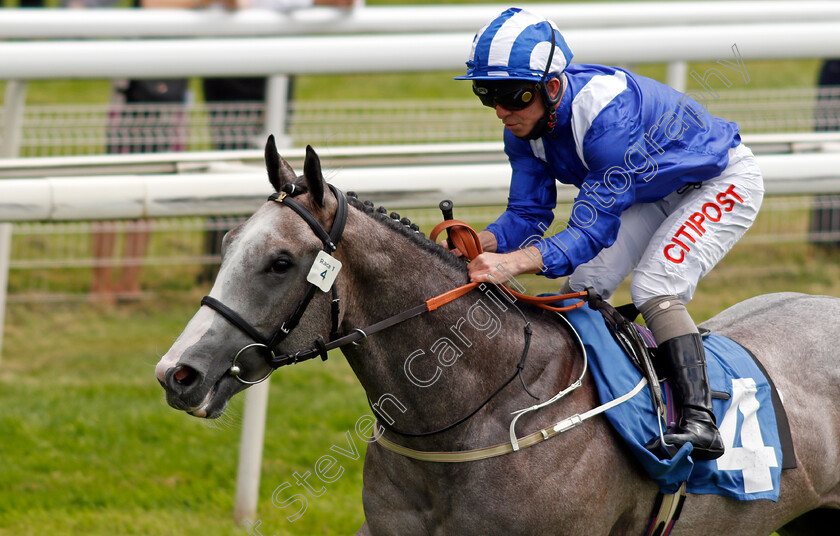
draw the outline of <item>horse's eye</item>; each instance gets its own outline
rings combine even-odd
[[[281,257],[273,261],[270,267],[270,271],[274,273],[284,273],[291,269],[293,265],[289,259]]]

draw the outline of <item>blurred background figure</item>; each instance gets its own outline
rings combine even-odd
[[[94,259],[94,265],[90,291],[93,302],[112,304],[118,300],[136,300],[143,296],[139,277],[141,266],[147,250],[151,234],[151,220],[139,219],[138,220],[93,222],[91,226],[92,232],[92,252]],[[121,261],[113,258],[120,231],[124,231],[123,242],[123,252]],[[114,269],[117,265],[121,266],[119,278],[115,278]]]
[[[183,151],[186,147],[185,106],[188,99],[188,79],[135,79],[113,81],[113,91],[106,129],[106,153],[113,154]],[[92,227],[92,251],[94,262],[90,292],[93,300],[102,303],[112,303],[119,299],[137,299],[143,295],[139,278],[141,266],[149,244],[151,220],[130,220],[123,222],[93,222]],[[116,6],[116,0],[65,0],[62,5],[69,8],[102,8]],[[122,260],[118,262],[113,258],[120,229],[125,229]],[[119,278],[115,281],[114,268],[117,264],[122,267]],[[134,8],[147,7],[139,0],[134,0]]]
[[[234,78],[204,78],[202,85],[204,98],[210,117],[210,130],[214,149],[219,150],[261,148],[264,140],[259,139],[265,130],[263,109],[266,93],[267,77],[236,77]],[[330,6],[348,9],[354,6],[354,0],[225,0],[218,3],[229,9],[259,8],[280,11],[288,11],[316,6]],[[291,103],[294,95],[294,77],[289,76],[287,87],[287,103]],[[185,0],[145,0],[152,3],[182,2]],[[226,105],[232,101],[241,105],[234,109]],[[242,106],[246,103],[254,103],[256,106]],[[286,117],[290,117],[291,110],[289,106]],[[288,134],[288,128],[282,134]]]
[[[836,131],[840,130],[840,59],[830,59],[823,62],[818,79],[818,91],[816,111],[816,125],[815,129],[819,132]],[[810,230],[813,244],[826,249],[840,249],[840,195],[832,194],[825,194],[815,196],[811,213]],[[826,241],[823,236],[827,233],[838,238],[834,240]]]

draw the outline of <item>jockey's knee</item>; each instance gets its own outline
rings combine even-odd
[[[679,336],[698,333],[698,329],[683,303],[675,295],[662,295],[651,298],[638,307],[641,314],[658,344]]]

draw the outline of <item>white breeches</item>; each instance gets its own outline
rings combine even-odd
[[[576,291],[592,286],[606,299],[632,271],[631,298],[637,308],[655,296],[675,295],[684,303],[691,301],[699,280],[711,270],[746,232],[755,220],[763,198],[764,190],[761,172],[751,151],[744,144],[729,150],[729,163],[720,176],[703,182],[696,188],[690,187],[682,193],[675,192],[656,202],[633,205],[621,214],[621,224],[615,243],[602,251],[592,260],[579,266],[569,278],[568,285]]]

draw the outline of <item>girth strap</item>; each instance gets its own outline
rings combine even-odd
[[[617,405],[626,401],[638,394],[648,383],[643,377],[633,390],[610,402],[581,414],[570,417],[518,439],[516,445],[511,442],[507,442],[477,449],[458,451],[421,451],[400,445],[390,440],[383,433],[374,439],[381,446],[386,449],[409,458],[427,462],[448,463],[457,463],[470,462],[504,455],[533,446],[574,428],[590,418],[597,416]],[[379,421],[380,426],[385,426]]]
[[[686,484],[684,481],[674,494],[665,494],[660,492],[657,498],[652,519],[644,536],[668,536],[679,518],[686,496]]]

